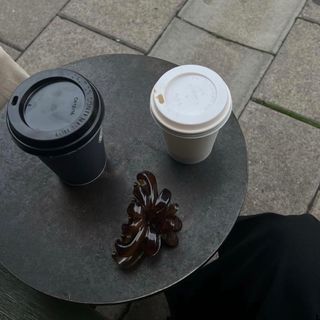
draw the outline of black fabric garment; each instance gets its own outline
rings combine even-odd
[[[284,216],[272,213],[267,213],[254,216],[239,218],[233,229],[219,251],[219,259],[205,266],[178,284],[168,289],[165,293],[174,319],[219,319],[296,320],[320,320],[320,222],[308,214],[297,216]]]

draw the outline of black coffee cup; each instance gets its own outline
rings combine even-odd
[[[104,105],[101,95],[90,81],[78,73],[64,69],[55,69],[41,72],[34,75],[22,82],[16,89],[7,105],[7,126],[16,144],[25,151],[31,154],[36,155],[66,183],[72,185],[85,185],[97,179],[102,173],[106,165],[106,158],[103,140],[101,124],[104,117]]]

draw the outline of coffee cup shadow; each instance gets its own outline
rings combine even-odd
[[[126,208],[130,199],[129,195],[129,191],[125,177],[122,175],[112,173],[111,168],[107,166],[107,167],[101,176],[94,182],[88,185],[79,187],[75,186],[68,186],[61,181],[61,190],[65,199],[73,209],[73,210],[68,213],[74,215],[76,219],[79,219],[88,223],[101,223],[110,221],[115,219],[119,216],[124,216],[117,213],[120,212],[126,212]]]

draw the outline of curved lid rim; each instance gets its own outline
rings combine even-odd
[[[197,125],[183,125],[172,122],[168,122],[167,119],[163,118],[155,106],[153,96],[151,93],[150,100],[150,110],[151,114],[154,119],[164,130],[168,130],[176,133],[182,135],[202,135],[212,131],[219,130],[224,122],[225,124],[225,119],[228,119],[232,111],[232,97],[229,88],[227,88],[228,94],[228,99],[224,109],[220,114],[220,117],[214,122],[208,122],[204,124]]]
[[[213,123],[219,119],[221,113],[223,113],[229,98],[229,90],[223,79],[214,71],[206,67],[197,65],[183,65],[171,69],[161,76],[154,86],[151,93],[155,106],[163,121],[177,125],[189,127],[207,126],[209,123]],[[200,106],[198,114],[195,105]],[[170,94],[170,86],[173,91],[173,94]],[[205,89],[201,88],[205,85]]]
[[[12,95],[7,105],[7,124],[10,128],[13,137],[17,140],[22,142],[30,147],[31,149],[52,148],[69,144],[78,139],[79,135],[85,135],[87,131],[91,129],[94,123],[96,123],[95,118],[100,115],[100,122],[102,122],[101,111],[102,105],[96,89],[88,80],[78,73],[67,69],[54,69],[40,72],[27,79],[18,86]],[[85,101],[85,105],[82,111],[78,117],[68,125],[57,130],[45,131],[34,129],[28,126],[21,113],[24,107],[24,104],[30,95],[42,85],[43,86],[57,81],[70,81],[77,85],[83,92]],[[14,97],[18,97],[15,104],[13,104]]]

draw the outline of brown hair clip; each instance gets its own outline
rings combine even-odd
[[[143,171],[137,175],[137,181],[134,185],[133,192],[134,197],[130,203],[127,210],[128,216],[128,223],[122,225],[122,232],[121,239],[117,239],[115,243],[115,250],[112,255],[116,262],[122,267],[131,267],[141,258],[145,255],[150,257],[155,255],[160,251],[162,240],[167,246],[174,247],[178,245],[178,238],[176,232],[180,231],[182,227],[182,222],[176,215],[178,208],[178,204],[171,204],[171,192],[167,189],[163,189],[158,195],[157,182],[155,177],[151,172]]]

